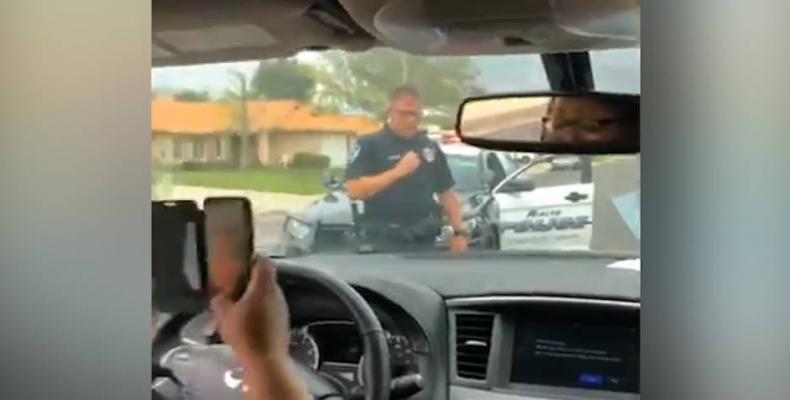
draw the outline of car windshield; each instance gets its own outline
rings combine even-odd
[[[476,192],[485,190],[483,174],[483,171],[480,165],[480,160],[478,156],[465,155],[447,154],[447,162],[455,183],[454,189],[459,192]]]
[[[153,68],[152,73],[152,196],[154,200],[192,199],[201,204],[206,197],[245,196],[253,205],[256,249],[269,255],[296,256],[326,251],[354,253],[411,251],[418,247],[404,246],[400,241],[420,241],[419,251],[446,252],[458,235],[467,239],[469,251],[502,251],[571,250],[639,253],[639,156],[574,156],[495,152],[451,141],[457,107],[466,96],[550,89],[540,55],[498,55],[463,57],[421,57],[380,47],[363,52],[303,52],[289,58],[219,64]],[[590,52],[596,90],[639,94],[639,48]],[[342,183],[387,172],[405,159],[412,150],[421,164],[414,171],[363,197]],[[464,224],[452,228],[440,200],[445,192],[458,193]],[[420,138],[436,146],[408,147],[418,139],[397,139],[404,120],[417,123]],[[399,87],[416,102],[397,103],[393,90]],[[368,240],[372,236],[398,239],[390,246]],[[371,221],[391,212],[386,226],[376,226]],[[518,177],[509,175],[529,165]],[[431,215],[422,220],[414,215]]]

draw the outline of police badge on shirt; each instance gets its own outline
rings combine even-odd
[[[422,157],[426,162],[431,163],[435,160],[436,156],[436,152],[432,145],[431,145],[424,147],[421,151]]]
[[[361,147],[359,143],[355,143],[354,146],[349,154],[347,162],[349,165],[353,163],[358,157],[361,151]]]

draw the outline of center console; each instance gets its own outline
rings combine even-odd
[[[451,336],[451,375],[456,394],[460,389],[475,390],[481,393],[467,393],[462,397],[479,399],[568,398],[590,398],[639,399],[639,302],[534,296],[512,297],[498,297],[457,299],[448,301]]]

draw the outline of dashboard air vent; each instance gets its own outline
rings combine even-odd
[[[457,376],[461,378],[485,380],[487,375],[492,333],[494,320],[494,315],[490,314],[470,313],[455,314],[455,357]]]

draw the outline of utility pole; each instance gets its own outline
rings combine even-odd
[[[249,164],[249,128],[248,109],[247,105],[248,101],[248,90],[247,77],[241,72],[237,71],[233,71],[233,75],[238,79],[240,85],[239,94],[240,118],[239,132],[240,138],[240,148],[239,169],[246,169]]]
[[[408,82],[409,76],[409,68],[407,56],[406,54],[400,54],[400,58],[399,56],[401,67],[401,84],[406,84],[410,82]]]

